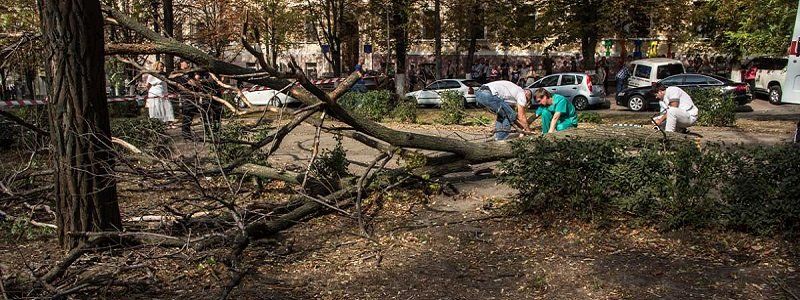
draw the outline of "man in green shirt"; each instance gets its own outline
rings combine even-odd
[[[578,122],[576,110],[573,104],[566,98],[557,94],[552,94],[543,88],[539,88],[534,94],[535,99],[540,105],[536,111],[536,115],[542,118],[542,134],[546,134],[550,132],[555,132],[577,127]]]

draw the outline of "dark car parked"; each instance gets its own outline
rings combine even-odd
[[[749,87],[746,83],[735,82],[725,78],[714,75],[698,74],[687,74],[674,75],[666,78],[658,82],[668,86],[676,86],[688,91],[694,89],[721,89],[725,95],[730,95],[738,105],[743,105],[752,101],[752,94]],[[618,93],[616,97],[616,101],[617,105],[628,107],[633,111],[641,111],[659,108],[658,100],[652,92],[652,87],[640,87],[624,90]]]

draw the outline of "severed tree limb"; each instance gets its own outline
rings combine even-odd
[[[48,132],[34,125],[29,123],[13,114],[4,110],[0,110],[0,115],[18,124],[35,132],[39,136],[49,136]]]
[[[29,219],[11,216],[3,211],[0,211],[0,219],[6,219],[10,221],[22,221],[29,224],[34,226],[53,229],[57,229],[57,226],[52,224],[38,222],[31,219]]]

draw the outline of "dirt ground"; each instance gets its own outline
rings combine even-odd
[[[519,215],[512,210],[515,190],[496,182],[491,174],[479,175],[467,172],[446,176],[439,184],[448,187],[447,193],[427,193],[425,186],[390,192],[369,199],[372,235],[364,236],[356,220],[337,214],[309,220],[272,239],[258,242],[245,251],[242,266],[248,271],[239,285],[229,299],[796,299],[800,292],[800,242],[738,233],[688,229],[664,232],[648,227],[629,228],[623,222],[585,223],[533,212]],[[109,287],[78,298],[143,299],[217,299],[230,278],[223,260],[230,252],[226,249],[197,252],[191,249],[164,249],[147,247],[122,250],[81,258],[74,267],[146,264],[147,271],[131,271],[122,277],[141,280],[123,287]],[[694,128],[703,139],[731,143],[777,144],[789,140],[800,117],[800,106],[763,107],[759,99],[752,106],[753,112],[741,113],[735,128]],[[0,246],[0,279],[14,281],[8,274],[41,267],[62,257],[53,235],[43,234],[24,237],[12,236],[3,228]],[[119,187],[122,218],[164,213],[162,206],[186,194],[189,187],[156,187],[139,182],[122,182]],[[389,127],[477,141],[490,140],[491,126],[444,126],[433,124],[437,110],[424,108],[420,114],[421,125],[387,123]],[[303,168],[309,159],[314,135],[314,127],[303,125],[289,135],[271,162],[277,167]],[[648,114],[632,113],[614,107],[596,111],[603,119],[601,126],[620,123],[646,124]],[[347,138],[343,141],[354,172],[360,171],[379,153]],[[264,195],[246,201],[280,204],[291,191],[281,184],[271,183]],[[170,234],[177,229],[157,223],[148,230]],[[321,146],[328,149],[336,143],[331,135],[323,135]],[[20,296],[25,294],[8,284],[5,292]],[[180,142],[175,148],[187,151],[193,146]],[[473,109],[468,114],[475,118],[486,113]],[[141,224],[130,222],[129,229],[142,229]]]

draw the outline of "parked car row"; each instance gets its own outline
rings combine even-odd
[[[695,89],[720,89],[724,95],[730,96],[738,105],[743,105],[751,102],[752,96],[749,87],[746,83],[736,82],[729,79],[714,75],[694,74],[687,73],[670,76],[663,79],[657,82],[667,86],[676,86],[688,91]],[[617,105],[627,107],[633,111],[642,111],[650,109],[656,109],[660,107],[656,98],[652,90],[652,86],[640,86],[642,87],[630,88],[618,93],[616,97],[616,101]]]

